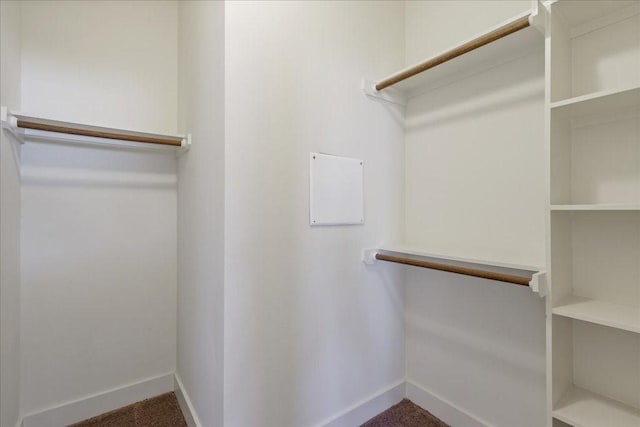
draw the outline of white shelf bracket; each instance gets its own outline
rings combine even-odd
[[[531,26],[535,28],[546,38],[549,19],[548,21],[548,11],[546,6],[538,0],[532,0],[532,8],[531,13],[529,17],[529,22]]]
[[[376,261],[375,256],[378,251],[378,249],[372,248],[367,248],[369,249],[364,249],[362,252],[362,262],[367,265],[372,265],[376,263]]]
[[[548,288],[547,275],[546,271],[540,271],[533,274],[529,283],[529,285],[533,292],[537,293],[541,298],[548,296]]]
[[[390,88],[388,88],[383,91],[378,91],[375,87],[376,83],[366,79],[362,79],[362,89],[366,96],[385,102],[404,107],[408,106],[407,105],[407,98],[405,94],[397,90]]]
[[[18,131],[17,122],[17,118],[12,115],[8,110],[7,106],[0,106],[0,123],[3,130],[7,132],[17,141],[21,144],[25,143],[24,139],[21,136]]]
[[[176,156],[177,157],[178,157],[190,150],[192,143],[192,139],[191,134],[186,134],[183,140],[182,141],[181,146],[178,151],[177,149]]]
[[[13,138],[9,138],[13,160],[14,160],[19,179],[21,180],[21,165],[18,147],[13,140],[17,141],[20,145],[25,142],[17,131],[17,119],[11,115],[6,106],[0,106],[0,124],[3,132],[9,134]]]

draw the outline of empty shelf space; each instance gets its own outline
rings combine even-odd
[[[551,268],[553,272],[554,288],[553,310],[555,314],[637,332],[639,322],[637,317],[640,306],[638,302],[638,288],[639,280],[638,259],[640,259],[640,211],[567,211],[551,212]]]
[[[625,102],[626,108],[602,107],[601,112],[596,114],[596,108],[578,108],[582,114],[586,111],[593,114],[580,115],[572,118],[570,109],[562,109],[552,112],[551,123],[551,194],[552,210],[637,210],[640,203],[640,116],[640,89],[633,89],[635,106],[631,107]]]
[[[628,427],[637,427],[640,423],[640,410],[575,386],[571,386],[568,390],[556,405],[553,411],[553,417],[557,419],[573,426],[588,427],[601,427],[605,426]]]
[[[623,211],[627,210],[631,211],[640,210],[640,204],[625,204],[621,203],[619,204],[559,204],[550,206],[550,210],[555,211]]]
[[[616,304],[605,301],[581,297],[572,295],[561,300],[553,309],[553,314],[570,318],[589,322],[633,332],[640,333],[640,307],[636,307]]]
[[[550,31],[552,35],[550,48],[551,58],[551,73],[554,77],[551,83],[551,91],[552,109],[594,101],[594,107],[601,102],[603,106],[609,102],[618,103],[615,99],[597,100],[640,86],[637,50],[640,45],[637,28],[640,23],[640,1],[582,1],[558,1],[551,5],[551,20]],[[589,111],[592,106],[578,107],[576,113],[580,115],[582,107]]]
[[[569,119],[584,116],[589,116],[603,114],[613,111],[618,111],[631,110],[640,108],[640,82],[633,87],[611,90],[607,90],[585,95],[575,97],[551,103],[552,114],[568,114]]]

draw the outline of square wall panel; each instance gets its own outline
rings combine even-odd
[[[312,152],[310,156],[310,225],[314,226],[321,225],[339,225],[364,224],[364,194],[363,161],[359,159],[342,157]]]

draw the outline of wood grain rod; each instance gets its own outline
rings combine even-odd
[[[412,67],[398,74],[383,80],[375,85],[375,89],[379,91],[443,63],[481,47],[530,26],[529,15],[527,15],[479,37],[461,45],[451,50]]]
[[[528,286],[530,279],[525,277],[476,269],[451,265],[443,264],[420,260],[377,253],[374,259],[407,265],[431,269],[465,275],[504,282],[517,285]]]
[[[85,129],[63,126],[26,121],[22,120],[17,120],[17,127],[27,129],[32,129],[60,133],[64,133],[91,137],[95,137],[128,141],[142,143],[157,144],[175,146],[181,146],[181,141],[178,141],[171,139],[149,136],[122,134],[119,133]]]

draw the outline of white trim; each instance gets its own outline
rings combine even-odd
[[[200,422],[196,412],[190,399],[178,374],[176,373],[174,377],[174,392],[178,401],[179,405],[184,417],[188,427],[202,427],[202,423]]]
[[[21,427],[45,427],[69,425],[128,405],[149,398],[173,391],[174,387],[174,375],[170,373],[164,375],[148,379],[104,392],[92,395],[35,413],[24,416]]]
[[[398,403],[405,397],[406,393],[405,381],[403,380],[382,391],[375,394],[349,407],[341,412],[318,424],[316,427],[349,427],[358,426],[392,406]]]
[[[422,408],[428,411],[447,424],[456,427],[492,427],[490,424],[474,416],[450,402],[442,398],[420,386],[410,381],[406,381],[406,394],[407,398]]]

